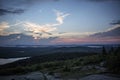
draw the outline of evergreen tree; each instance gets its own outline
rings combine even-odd
[[[102,54],[105,55],[107,55],[107,52],[104,46],[103,46],[102,50]]]
[[[109,52],[110,54],[114,53],[114,48],[112,46]]]

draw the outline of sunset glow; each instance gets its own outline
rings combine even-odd
[[[1,0],[0,6],[1,5],[2,5],[0,9],[0,45],[22,45],[26,44],[33,45],[42,45],[69,44],[85,44],[89,43],[94,44],[101,43],[105,43],[109,44],[113,43],[120,43],[120,21],[119,23],[120,15],[120,9],[119,11],[120,4],[119,6],[120,1],[113,0],[113,1],[106,0],[106,1],[78,0],[49,0],[31,0],[28,4],[27,0],[12,0],[14,1],[6,4],[6,2],[9,2],[9,0]],[[37,39],[37,43],[33,41]],[[19,4],[19,7],[16,5]]]

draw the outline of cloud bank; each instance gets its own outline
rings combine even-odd
[[[60,12],[56,12],[57,18],[56,16],[56,21],[58,22],[54,23],[51,23],[42,25],[30,22],[19,22],[15,24],[11,25],[9,23],[5,22],[0,23],[0,39],[1,44],[4,43],[9,43],[13,42],[13,45],[14,44],[21,43],[22,45],[22,43],[27,41],[29,42],[25,44],[27,44],[31,43],[32,44],[43,44],[44,41],[44,44],[48,44],[49,41],[49,44],[80,44],[95,43],[99,44],[104,43],[120,43],[120,25],[119,23],[115,24],[110,28],[102,32],[86,32],[82,33],[78,32],[66,32],[62,33],[56,32],[54,31],[57,31],[57,27],[64,23],[64,18],[70,14],[64,14]],[[19,30],[18,27],[16,26],[21,25],[23,26],[22,30]],[[34,39],[38,40],[38,43],[34,42]],[[17,27],[18,28],[13,29],[13,27]],[[15,43],[14,43],[15,40],[17,42]]]
[[[61,44],[72,44],[70,43],[75,44],[95,44],[93,43],[97,44],[95,43],[99,44],[106,43],[104,44],[109,43],[107,44],[112,43],[113,45],[113,43],[117,44],[115,43],[119,44],[118,43],[120,44],[120,25],[116,24],[118,25],[115,25],[111,28],[107,29],[106,31],[100,32],[95,32],[89,33],[90,32],[81,33],[63,33],[62,36],[58,35],[61,36],[52,41],[52,43]]]
[[[57,23],[46,24],[42,25],[30,22],[20,22],[13,25],[8,24],[10,23],[4,22],[0,23],[0,37],[1,41],[0,42],[3,43],[11,43],[12,40],[13,43],[13,45],[15,40],[17,42],[14,44],[21,43],[21,45],[24,41],[28,41],[28,43],[25,44],[29,44],[29,42],[32,42],[31,44],[43,44],[44,41],[44,44],[48,44],[48,43],[45,42],[49,42],[49,44],[79,44],[96,43],[98,44],[98,43],[102,44],[100,43],[120,43],[120,24],[116,24],[114,25],[110,28],[102,32],[86,32],[82,33],[78,32],[63,32],[65,33],[54,32],[56,31],[58,26],[64,23],[64,19],[66,15],[68,16],[68,14],[62,14],[60,12],[56,12],[57,17],[56,18]],[[16,29],[12,29],[14,27],[19,26],[17,25],[21,25],[23,26],[22,31],[17,28]],[[38,40],[38,43],[34,42],[34,39]],[[13,30],[11,32],[10,28],[11,29]],[[7,42],[4,42],[5,41]]]

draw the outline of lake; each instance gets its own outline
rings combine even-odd
[[[20,60],[29,58],[31,57],[22,57],[18,58],[6,58],[8,59],[4,58],[0,58],[0,65],[4,65],[5,64],[14,62]]]

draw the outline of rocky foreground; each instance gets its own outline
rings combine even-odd
[[[44,74],[40,72],[33,72],[31,73],[22,75],[18,75],[4,76],[0,76],[0,80],[120,80],[120,77],[113,77],[101,74],[91,75],[81,78],[80,78],[74,79],[76,78],[72,79],[68,79],[70,78],[64,79],[62,77],[55,75],[57,76],[55,76]]]

